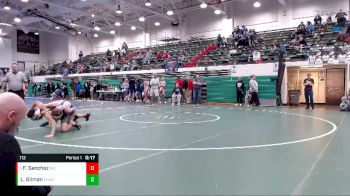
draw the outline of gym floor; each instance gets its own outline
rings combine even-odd
[[[89,101],[72,101],[82,114],[88,112],[92,114],[89,122],[81,122],[83,128],[63,134],[59,132],[51,139],[43,138],[50,130],[46,127],[42,128],[38,127],[43,121],[33,122],[28,119],[24,120],[17,138],[24,153],[98,153],[100,157],[100,185],[96,187],[54,187],[52,195],[243,195],[272,195],[310,194],[315,195],[325,194],[329,195],[350,194],[350,150],[349,113],[341,112],[334,108],[318,107],[314,110],[306,110],[300,107],[292,108],[287,107],[245,108],[229,106],[214,106],[210,105],[194,106],[190,105],[178,106],[162,105],[154,106],[132,103]],[[27,98],[28,105],[35,99]]]

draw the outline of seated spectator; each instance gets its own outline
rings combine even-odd
[[[296,34],[299,35],[301,34],[304,35],[306,30],[305,24],[302,22],[298,25]]]
[[[326,20],[327,25],[328,24],[332,24],[333,23],[332,18],[332,17],[333,16],[329,15]]]
[[[255,46],[257,42],[256,41],[256,33],[254,29],[250,29],[248,35],[249,35],[248,38],[249,45],[250,47],[254,47]]]
[[[245,35],[248,30],[243,24],[240,30],[240,34],[244,35],[244,33]]]
[[[302,52],[303,50],[307,45],[307,44],[304,38],[303,37],[299,37],[299,49],[300,47],[299,51]]]
[[[314,22],[315,26],[320,26],[322,23],[322,16],[321,18],[320,14],[317,14],[314,19],[315,24]]]
[[[347,14],[345,11],[344,13],[342,9],[340,9],[340,12],[336,14],[335,18],[337,19],[337,22],[339,26],[345,26],[346,24],[346,18]]]
[[[157,52],[156,57],[156,58],[158,62],[164,59],[163,58],[163,57],[161,53],[159,52]]]
[[[172,105],[174,106],[176,102],[179,107],[181,103],[182,93],[182,89],[180,88],[178,83],[176,83],[175,87],[172,94]]]
[[[312,36],[314,32],[314,27],[310,21],[308,21],[306,27],[306,35],[308,36]]]
[[[107,55],[107,60],[110,61],[112,60],[112,52],[108,49],[107,48],[106,57]]]
[[[337,42],[342,43],[348,42],[347,41],[348,36],[342,32],[341,32],[339,33],[338,34],[336,38]]]
[[[164,51],[163,55],[162,53],[162,58],[163,60],[167,60],[169,57],[169,53],[168,55],[167,51]]]

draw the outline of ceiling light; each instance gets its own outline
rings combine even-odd
[[[118,4],[118,8],[116,12],[118,14],[122,14],[122,12],[120,8],[120,4]]]
[[[145,20],[145,18],[143,16],[139,18],[139,21],[144,22]]]
[[[94,35],[95,38],[98,38],[98,34],[96,32]]]
[[[2,34],[2,29],[0,27],[0,34]]]
[[[3,7],[3,9],[8,10],[12,9],[9,7],[11,6],[6,5]]]
[[[147,0],[147,3],[146,1],[145,6],[149,6],[148,7],[152,5],[149,0]]]
[[[80,35],[81,33],[81,31],[79,31],[76,33]]]
[[[261,5],[262,4],[258,1],[254,1],[256,2],[252,5],[256,8],[259,8]]]
[[[93,28],[97,31],[100,31],[101,30],[100,27],[96,26]]]
[[[111,29],[110,34],[115,34],[115,32],[116,31],[112,30]]]
[[[27,0],[21,0],[22,2],[27,3],[29,1]]]
[[[33,33],[36,35],[39,35],[39,32],[37,31]]]
[[[94,18],[96,16],[93,14],[90,16]]]
[[[59,30],[61,28],[59,26],[55,26],[55,29]]]
[[[82,2],[86,2],[86,0],[81,0]]]
[[[12,24],[4,23],[0,23],[0,27],[1,25],[6,26],[14,26]]]
[[[171,10],[169,10],[168,12],[167,10],[167,15],[173,15],[175,13]]]
[[[18,16],[17,15],[14,19],[15,22],[17,23],[21,22],[21,18]]]
[[[121,26],[121,23],[119,22],[115,22],[115,26]]]
[[[214,13],[218,15],[221,14],[221,10],[215,10]]]
[[[200,8],[204,9],[207,8],[207,4],[204,2],[200,4]]]
[[[136,27],[135,26],[131,26],[131,30],[134,30],[132,31],[136,30]]]
[[[155,22],[154,25],[156,26],[160,26],[160,23],[159,22]]]

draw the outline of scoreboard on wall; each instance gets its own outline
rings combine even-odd
[[[18,157],[17,156],[16,173],[16,178],[17,186],[99,186],[99,169],[98,154],[24,154]]]

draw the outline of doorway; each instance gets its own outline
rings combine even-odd
[[[345,69],[343,68],[330,68],[326,70],[327,76],[326,89],[326,104],[331,105],[339,105],[341,101],[341,99],[344,95],[345,89]]]

